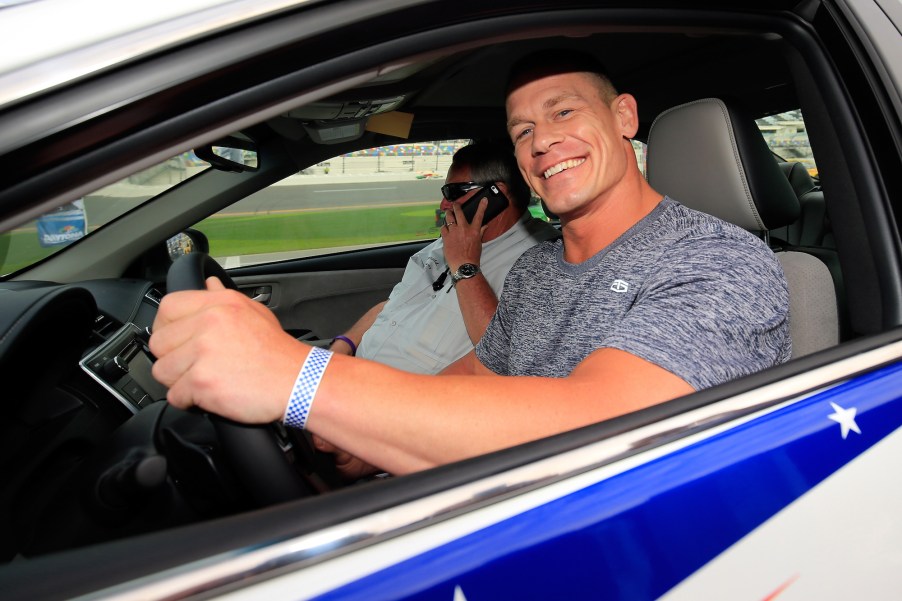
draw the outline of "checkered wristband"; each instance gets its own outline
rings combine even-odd
[[[300,429],[304,429],[318,387],[333,353],[320,347],[313,347],[300,370],[288,401],[283,421],[285,425]]]

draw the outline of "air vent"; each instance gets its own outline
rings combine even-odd
[[[145,295],[146,300],[147,299],[157,306],[159,306],[162,299],[162,295],[160,291],[154,288],[150,288]]]
[[[93,330],[98,336],[105,340],[122,326],[118,321],[100,312],[95,319]]]

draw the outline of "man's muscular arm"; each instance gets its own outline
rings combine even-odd
[[[408,373],[369,361],[334,354],[322,377],[307,422],[308,430],[368,463],[398,475],[455,461],[601,421],[694,391],[686,382],[662,368],[616,349],[601,349],[592,353],[565,378],[509,377],[493,375],[436,377]],[[237,292],[225,289],[212,277],[206,291],[179,292],[165,296],[154,324],[150,345],[157,358],[152,375],[169,388],[168,401],[181,408],[195,406],[245,423],[264,423],[282,419],[297,374],[311,348],[286,334],[270,311]]]

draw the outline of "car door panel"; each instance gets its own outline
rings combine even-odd
[[[313,340],[329,340],[348,329],[361,316],[373,306],[387,299],[394,285],[401,279],[403,268],[378,268],[380,269],[333,270],[284,274],[265,274],[234,278],[241,291],[272,309],[285,329],[297,336]]]
[[[386,300],[394,286],[400,281],[410,256],[428,244],[429,240],[417,242],[370,248],[361,250],[237,268],[228,271],[241,291],[272,309],[285,330],[307,340],[330,340],[350,327],[367,311],[375,305]]]

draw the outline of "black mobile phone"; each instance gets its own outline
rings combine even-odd
[[[468,223],[472,221],[477,210],[481,199],[487,197],[489,200],[483,220],[483,226],[506,209],[509,203],[508,199],[495,184],[490,184],[485,187],[476,195],[461,206],[461,208]]]

